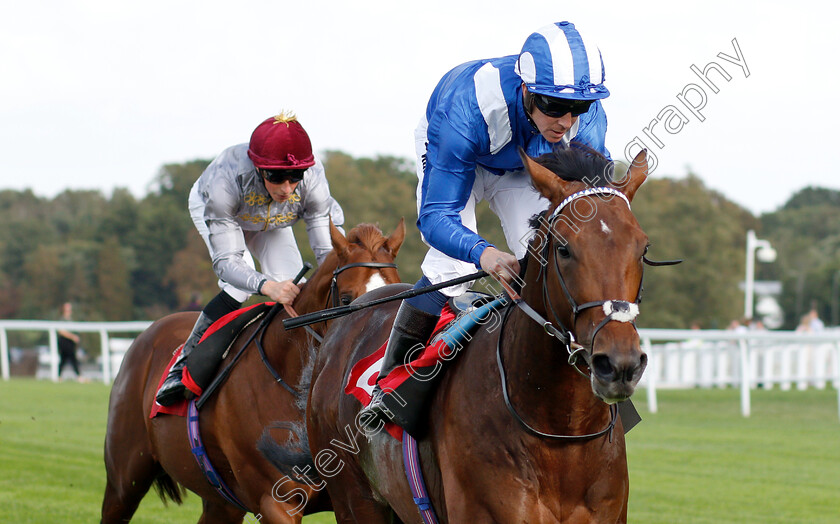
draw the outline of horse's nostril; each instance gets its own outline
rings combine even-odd
[[[592,370],[601,380],[612,380],[614,373],[614,369],[608,356],[604,355],[595,355],[592,357],[591,366]]]

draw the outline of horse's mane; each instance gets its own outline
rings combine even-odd
[[[614,164],[599,152],[585,145],[573,141],[569,146],[560,145],[551,151],[534,159],[539,163],[556,174],[561,178],[568,181],[582,181],[591,186],[612,186],[612,180],[614,168]]]
[[[387,239],[379,228],[372,224],[364,223],[358,225],[348,232],[347,237],[348,242],[357,244],[366,248],[373,252],[377,252]]]
[[[573,142],[569,145],[560,144],[550,152],[537,157],[535,161],[548,169],[564,180],[569,181],[580,181],[591,187],[616,187],[613,183],[614,163],[597,151],[581,143]],[[533,215],[529,221],[529,225],[532,230],[538,230],[541,224],[540,217],[545,217],[550,209]]]

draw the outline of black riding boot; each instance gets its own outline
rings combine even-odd
[[[157,403],[164,406],[168,406],[186,398],[187,389],[182,382],[182,372],[185,365],[187,357],[195,347],[207,329],[214,321],[203,312],[199,316],[177,360],[174,362],[166,379],[158,391],[156,397]]]
[[[383,362],[372,397],[371,403],[362,410],[360,419],[367,428],[373,427],[381,420],[390,420],[391,412],[387,407],[388,399],[388,394],[381,389],[378,383],[392,371],[405,363],[406,356],[419,345],[424,348],[439,319],[439,315],[433,315],[410,305],[404,300],[401,304],[391,331]]]

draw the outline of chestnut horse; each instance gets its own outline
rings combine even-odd
[[[246,513],[227,502],[213,489],[199,469],[188,442],[186,418],[164,414],[148,419],[160,378],[175,349],[186,339],[196,319],[196,313],[176,313],[157,321],[136,338],[125,357],[111,391],[105,449],[107,483],[102,509],[102,523],[128,522],[153,482],[165,503],[167,496],[179,504],[185,487],[203,498],[203,512],[199,523],[240,523]],[[260,522],[299,524],[302,514],[290,515],[297,502],[286,495],[296,490],[313,491],[309,486],[291,482],[278,484],[281,476],[258,452],[255,445],[265,426],[277,421],[300,419],[300,411],[294,406],[298,398],[279,386],[252,344],[230,373],[224,383],[203,406],[200,412],[201,434],[210,460],[227,485],[251,512],[261,515]],[[404,239],[405,226],[403,220],[387,239],[374,225],[362,224],[351,230],[346,238],[331,224],[332,251],[305,285],[293,305],[299,314],[323,309],[331,299],[345,303],[377,286],[400,281],[393,261]],[[267,326],[262,339],[270,364],[287,384],[296,384],[309,357],[313,338],[304,330],[285,332],[281,320],[287,313],[281,312]],[[238,337],[222,367],[231,360],[256,329],[256,321]],[[307,513],[329,509],[327,497],[311,497]],[[324,323],[314,327],[323,336]]]
[[[642,151],[622,181],[611,181],[611,163],[594,153],[568,148],[535,160],[521,154],[537,190],[550,201],[550,208],[535,223],[522,278],[521,297],[526,305],[514,306],[510,300],[494,320],[483,323],[449,366],[429,399],[423,434],[416,435],[429,497],[441,523],[626,523],[629,487],[623,426],[615,404],[630,397],[647,364],[635,325],[648,240],[630,209],[630,201],[646,177],[647,159]],[[381,346],[388,336],[399,303],[392,302],[333,321],[316,358],[306,413],[306,446],[292,442],[263,446],[267,457],[287,455],[297,449],[298,472],[305,463],[316,469],[326,485],[338,523],[423,523],[405,476],[401,444],[384,430],[369,434],[358,421],[360,402],[342,391],[354,364]],[[396,286],[388,286],[364,295],[359,302],[394,294]],[[573,355],[582,358],[581,367],[570,365]],[[277,467],[289,469],[275,459]]]

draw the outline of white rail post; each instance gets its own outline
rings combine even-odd
[[[646,337],[643,342],[644,350],[648,355],[648,367],[647,371],[648,375],[648,408],[650,413],[658,413],[658,406],[656,388],[657,372],[658,372],[656,355],[654,355],[650,338]]]
[[[836,352],[834,362],[834,386],[837,392],[838,398],[838,416],[840,419],[840,342],[835,342],[835,348]]]
[[[8,340],[5,328],[0,327],[0,370],[2,373],[2,379],[8,381],[10,378],[9,354],[8,347]]]
[[[751,409],[750,402],[750,363],[748,343],[745,339],[739,339],[741,370],[741,406],[742,416],[749,417]]]
[[[48,333],[49,339],[50,361],[50,377],[53,382],[58,382],[60,374],[59,365],[58,345],[57,340],[57,332],[55,328],[49,328]]]
[[[103,382],[106,384],[110,384],[111,380],[111,371],[110,352],[109,337],[106,330],[102,329],[100,332],[100,340],[101,348],[102,366]]]

